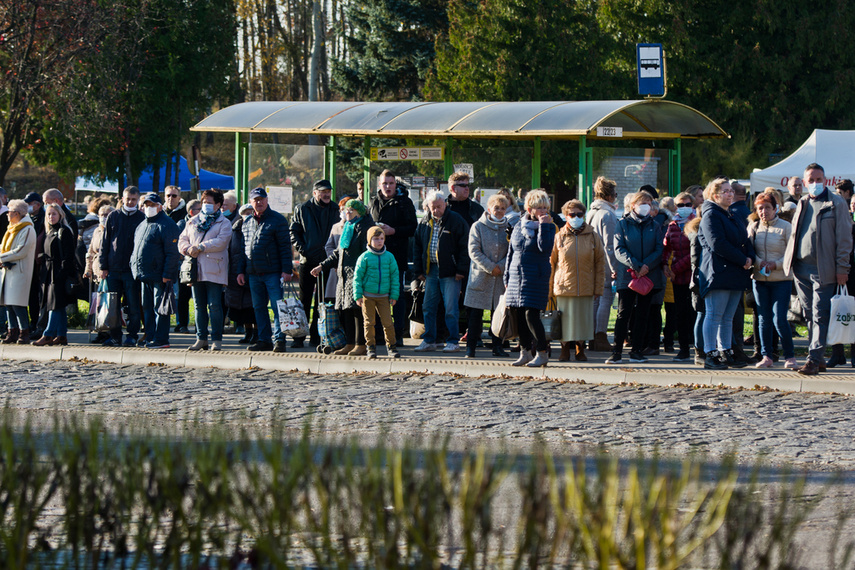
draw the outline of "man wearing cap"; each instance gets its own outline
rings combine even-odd
[[[142,293],[141,302],[148,341],[145,346],[150,349],[169,348],[170,315],[161,315],[157,310],[161,304],[165,295],[172,287],[178,276],[180,257],[178,250],[178,240],[180,233],[177,225],[163,210],[161,198],[157,193],[149,193],[143,197],[143,212],[146,219],[135,229],[133,250],[130,261],[133,277],[142,283]]]
[[[402,291],[406,272],[408,267],[409,239],[414,236],[418,223],[415,207],[409,196],[406,186],[398,182],[394,174],[388,170],[384,170],[378,178],[378,187],[376,195],[370,203],[369,211],[376,224],[385,232],[385,247],[395,258],[399,272],[399,290]],[[392,308],[395,332],[398,346],[403,346],[404,333],[408,330],[409,322],[405,302],[398,302]]]
[[[109,339],[104,342],[104,346],[137,346],[141,322],[140,285],[133,277],[130,263],[136,229],[146,218],[139,210],[138,205],[140,196],[139,189],[135,186],[129,186],[124,189],[121,207],[109,214],[103,232],[102,245],[99,255],[99,262],[101,269],[101,278],[106,279],[108,291],[123,294],[128,307],[127,326],[127,336],[123,344],[121,327],[111,329]]]
[[[253,209],[253,215],[247,218],[243,224],[244,255],[240,257],[237,278],[238,285],[249,283],[258,331],[258,342],[247,348],[252,351],[265,351],[286,352],[285,336],[281,331],[278,317],[277,302],[283,297],[282,284],[292,279],[292,259],[288,223],[283,215],[269,208],[267,192],[259,186],[250,192],[250,199]],[[272,308],[274,317],[272,330],[267,306]]]
[[[326,259],[325,246],[333,227],[340,219],[338,208],[331,200],[332,188],[329,180],[323,179],[314,184],[311,198],[296,208],[290,227],[290,241],[301,257],[299,275],[300,298],[307,315],[311,314],[310,337],[310,345],[317,346],[320,342],[318,331],[318,311],[310,312],[317,279],[311,275],[310,271]],[[305,338],[295,338],[291,348],[303,348]],[[324,278],[329,275],[326,271]]]

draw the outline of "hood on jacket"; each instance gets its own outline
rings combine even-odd
[[[615,202],[614,204],[602,199],[596,199],[590,204],[589,210],[604,210],[614,212],[616,211],[617,204]]]

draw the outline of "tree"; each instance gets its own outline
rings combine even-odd
[[[344,97],[356,100],[421,100],[422,88],[434,59],[434,42],[437,34],[444,34],[447,26],[446,0],[353,0],[346,9],[346,33],[347,57],[333,61],[332,75],[334,88]]]

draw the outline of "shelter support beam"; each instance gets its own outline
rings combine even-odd
[[[366,136],[363,143],[363,180],[364,182],[363,195],[358,198],[365,203],[367,196],[370,196],[371,188],[371,175],[370,171],[371,163],[371,136]]]
[[[669,165],[670,169],[669,174],[669,196],[675,196],[681,192],[682,185],[681,178],[681,139],[674,139],[674,147],[669,154]]]
[[[445,139],[444,160],[444,167],[446,181],[454,172],[454,165],[453,156],[454,140],[451,136]]]
[[[541,188],[541,137],[535,137],[533,146],[532,169],[531,189]]]
[[[331,182],[333,200],[336,199],[337,182],[336,181],[336,159],[337,155],[336,150],[336,136],[330,136],[327,145],[325,145],[324,172],[324,177]]]

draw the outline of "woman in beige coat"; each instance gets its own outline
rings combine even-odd
[[[0,300],[0,306],[4,307],[7,313],[9,327],[6,337],[2,340],[3,344],[17,343],[22,344],[29,344],[29,322],[27,308],[31,283],[33,277],[36,242],[36,233],[28,213],[28,204],[22,200],[12,200],[8,205],[9,225],[0,245]]]
[[[575,356],[577,361],[588,361],[584,351],[585,342],[594,337],[595,329],[593,305],[594,299],[602,294],[605,281],[606,263],[605,250],[601,239],[585,221],[585,205],[577,200],[570,200],[561,208],[567,222],[556,236],[551,258],[552,270],[550,281],[550,293],[556,298],[557,307],[561,312],[562,336],[562,348],[559,361],[570,361],[570,347],[575,345]]]

